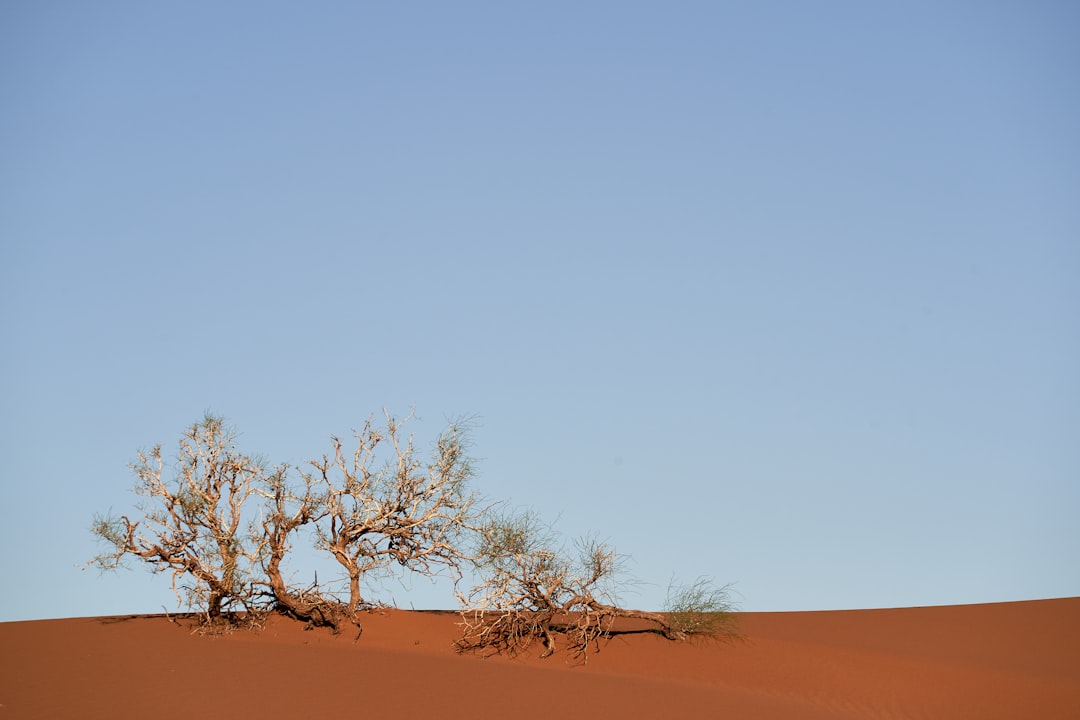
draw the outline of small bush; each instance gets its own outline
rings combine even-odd
[[[669,584],[664,610],[671,626],[679,632],[687,636],[737,636],[736,626],[735,607],[730,597],[731,585],[717,586],[711,579],[702,577],[687,585]]]

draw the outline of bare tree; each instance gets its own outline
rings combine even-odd
[[[438,437],[431,459],[425,464],[418,457],[412,437],[402,438],[402,423],[385,411],[385,426],[377,426],[371,418],[354,435],[358,445],[349,453],[340,439],[332,436],[333,453],[311,463],[316,472],[304,475],[308,487],[318,486],[324,507],[316,528],[319,545],[331,553],[344,570],[349,582],[348,612],[354,614],[369,603],[361,593],[361,580],[366,574],[386,571],[395,565],[430,577],[446,571],[456,580],[461,576],[461,563],[468,559],[461,535],[470,529],[479,516],[477,497],[467,487],[475,472],[467,453],[467,432],[462,423],[453,423]]]
[[[303,475],[303,487],[299,490],[290,485],[288,478],[288,467],[283,466],[269,476],[260,492],[265,499],[263,514],[252,540],[260,546],[258,554],[265,577],[261,582],[269,587],[269,594],[277,611],[312,626],[330,627],[335,633],[339,632],[346,615],[350,615],[360,631],[361,626],[353,613],[348,613],[337,599],[326,595],[317,583],[305,589],[296,589],[289,586],[283,575],[282,564],[290,548],[290,537],[300,528],[317,522],[326,515],[325,497],[314,490],[311,475]]]
[[[357,434],[358,448],[348,454],[339,438],[332,438],[334,454],[312,462],[313,471],[300,471],[297,483],[294,469],[284,465],[271,467],[236,450],[234,430],[225,427],[222,419],[209,414],[182,435],[174,474],[167,474],[160,445],[140,454],[131,467],[137,478],[135,492],[145,498],[141,519],[131,520],[128,515],[95,518],[91,531],[110,548],[89,563],[104,569],[116,568],[129,556],[148,562],[155,572],[171,571],[174,591],[213,623],[242,609],[250,618],[272,609],[315,626],[330,626],[336,633],[346,621],[360,627],[357,611],[372,605],[361,594],[362,577],[397,566],[429,576],[447,572],[456,580],[461,576],[461,563],[468,559],[463,538],[480,514],[468,485],[473,476],[464,425],[455,422],[438,438],[429,462],[421,462],[411,438],[402,438],[401,423],[387,413],[385,427],[376,427],[371,418]],[[289,586],[282,567],[297,535],[306,528],[344,569],[350,587],[347,603],[315,584],[303,590]]]
[[[190,427],[181,437],[175,472],[167,477],[160,445],[138,455],[138,461],[129,465],[137,479],[134,492],[148,500],[141,508],[144,519],[133,521],[126,515],[96,518],[91,531],[110,547],[90,562],[103,569],[117,568],[128,555],[149,563],[155,572],[171,572],[172,587],[180,603],[182,590],[190,607],[201,609],[207,620],[214,623],[235,610],[253,610],[256,592],[252,571],[258,550],[249,545],[245,504],[268,471],[260,461],[239,452],[234,445],[235,431],[224,426],[222,419],[209,414]]]
[[[716,626],[699,619],[700,613],[719,609],[723,593],[708,594],[708,580],[702,580],[690,590],[676,591],[675,596],[685,601],[676,620],[665,614],[620,608],[615,592],[627,582],[622,572],[622,558],[612,546],[593,540],[578,541],[572,554],[558,544],[556,534],[531,513],[490,517],[480,530],[480,545],[474,556],[480,581],[469,593],[460,593],[463,634],[457,644],[459,651],[516,654],[529,648],[537,639],[544,645],[543,658],[555,652],[557,635],[564,636],[572,653],[586,662],[591,645],[599,651],[599,640],[621,632],[653,632],[672,640],[684,640],[693,635],[712,631]],[[706,596],[714,603],[711,607],[699,601]]]

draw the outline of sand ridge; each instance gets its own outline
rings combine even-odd
[[[346,716],[365,714],[454,718],[703,717],[778,718],[1080,718],[1080,597],[1012,603],[861,611],[739,614],[741,641],[673,643],[652,635],[623,635],[605,642],[584,666],[564,652],[542,660],[538,650],[515,658],[460,656],[451,648],[458,631],[456,613],[390,610],[364,614],[364,635],[357,641],[275,617],[260,631],[205,637],[162,615],[0,623],[0,718],[191,718]]]

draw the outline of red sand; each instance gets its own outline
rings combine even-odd
[[[0,623],[0,718],[282,718],[374,716],[412,718],[488,718],[715,717],[811,720],[829,718],[979,718],[1080,718],[1080,598],[1015,603],[864,611],[740,614],[741,641],[674,643],[649,635],[620,636],[607,643],[582,667],[563,652],[541,661],[538,649],[516,659],[458,656],[450,646],[457,632],[457,614],[399,611],[365,614],[363,636],[357,643],[275,617],[262,632],[204,636],[162,617],[96,618]]]

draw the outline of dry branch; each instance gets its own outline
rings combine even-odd
[[[479,516],[476,496],[467,489],[474,472],[467,454],[466,427],[454,422],[437,440],[431,460],[425,466],[418,457],[412,437],[402,439],[402,424],[387,413],[385,426],[376,426],[370,418],[362,429],[354,433],[357,447],[349,453],[340,439],[332,436],[333,453],[310,463],[316,472],[303,474],[307,488],[318,487],[324,511],[315,524],[319,545],[328,551],[343,568],[349,581],[348,611],[355,613],[369,604],[361,593],[361,579],[369,573],[384,572],[396,566],[428,576],[448,572],[456,581],[461,575],[460,565],[469,558],[463,551],[462,534],[471,528]]]
[[[601,640],[626,631],[619,628],[619,620],[638,620],[650,631],[672,640],[684,640],[691,635],[703,632],[705,625],[693,625],[688,619],[715,607],[689,603],[680,616],[621,608],[614,595],[621,578],[621,557],[610,545],[591,540],[578,542],[576,558],[554,544],[555,534],[531,513],[522,515],[493,517],[483,526],[475,563],[482,580],[467,594],[459,593],[463,631],[456,648],[462,652],[517,654],[539,641],[543,647],[542,658],[556,652],[558,636],[564,637],[569,652],[586,663],[591,649],[599,652]]]

